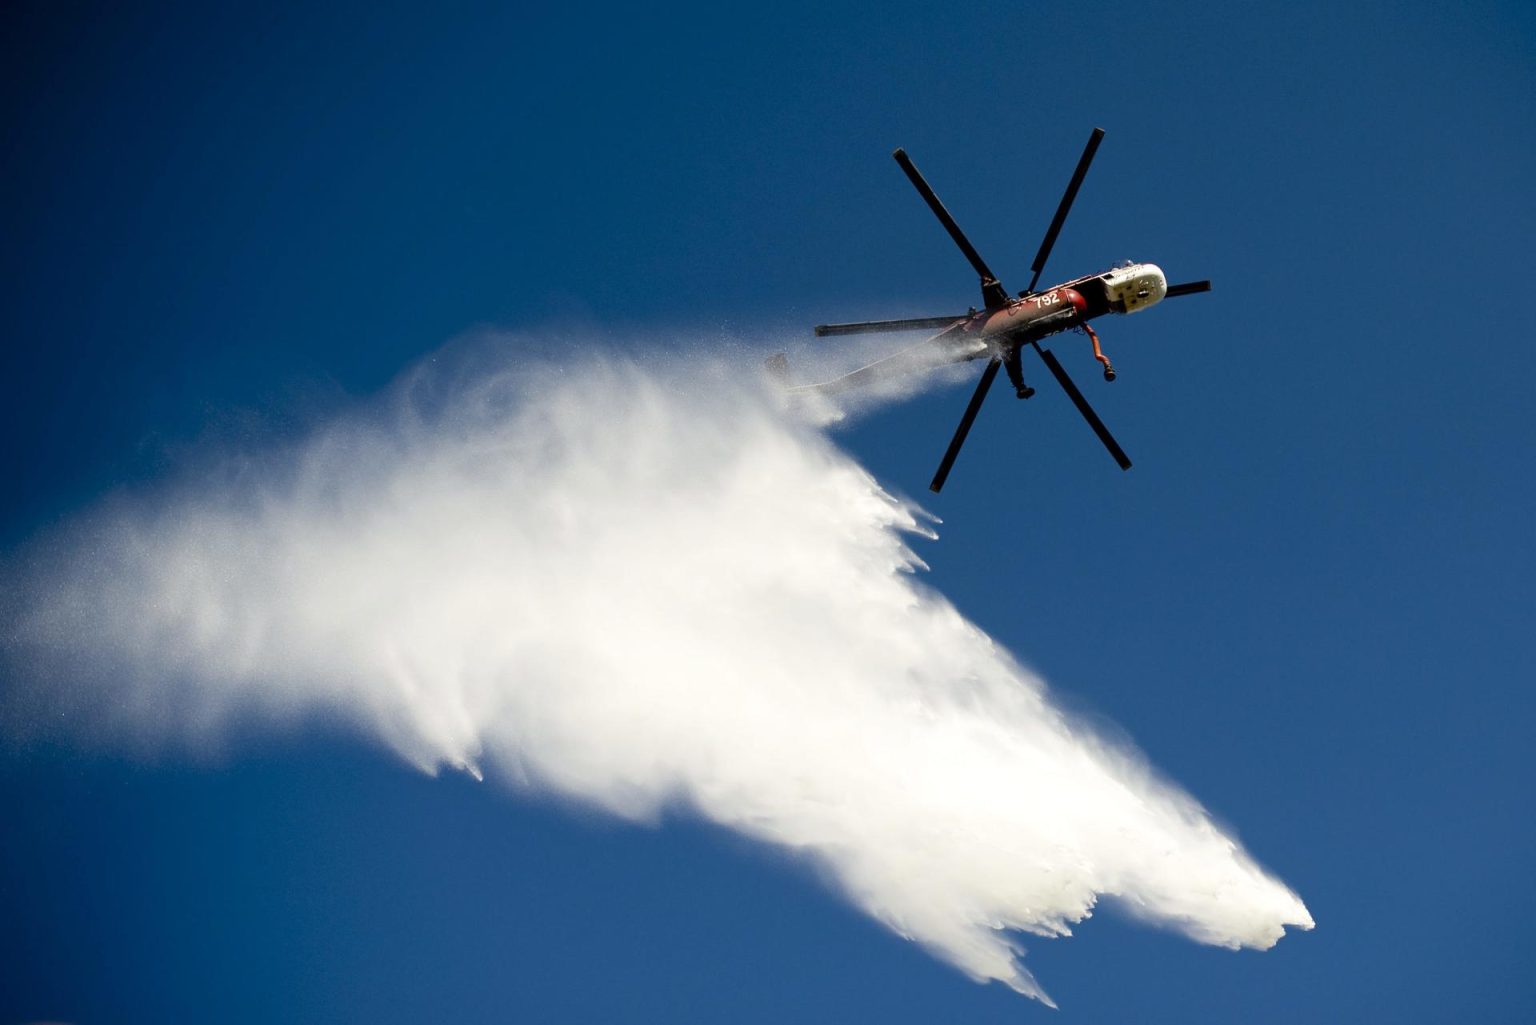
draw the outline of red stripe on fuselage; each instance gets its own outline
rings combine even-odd
[[[1077,290],[1063,286],[1013,301],[1008,306],[993,312],[979,315],[973,323],[984,337],[1024,341],[1047,336],[1080,324],[1086,319],[1087,302]]]

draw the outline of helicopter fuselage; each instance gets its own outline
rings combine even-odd
[[[1132,263],[1109,271],[1077,279],[1052,288],[1017,298],[1000,308],[977,312],[961,328],[962,333],[977,335],[1000,347],[1018,346],[1079,326],[1099,316],[1137,312],[1159,302],[1167,292],[1166,278],[1161,269],[1150,263]]]

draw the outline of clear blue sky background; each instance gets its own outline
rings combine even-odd
[[[830,320],[948,312],[974,302],[974,279],[888,156],[905,145],[995,268],[1016,289],[1091,125],[1109,134],[1051,263],[1058,280],[1129,258],[1159,261],[1175,280],[1211,276],[1217,291],[1104,326],[1122,379],[1105,387],[1077,347],[1057,346],[1138,465],[1121,475],[1058,393],[1022,405],[996,392],[942,499],[943,539],[922,547],[932,583],[1081,707],[1112,717],[1306,899],[1319,924],[1263,955],[1212,950],[1102,914],[1067,941],[1031,941],[1029,963],[1072,1021],[1536,1021],[1532,576],[1536,10],[1523,3],[1452,4],[797,5],[692,9],[373,5],[7,5],[0,17],[2,542],[8,550],[111,489],[160,475],[176,451],[237,410],[259,410],[280,434],[284,415],[375,391],[412,360],[477,324],[754,333]],[[0,1022],[1013,1021],[1054,1014],[998,987],[978,987],[848,909],[800,869],[696,823],[645,831],[574,815],[459,778],[427,780],[356,740],[315,732],[239,748],[224,765],[146,764],[70,750],[0,751]],[[845,445],[893,489],[920,495],[966,397],[962,388],[925,397],[845,431]]]

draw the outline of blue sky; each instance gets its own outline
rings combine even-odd
[[[1216,951],[1102,913],[1064,941],[1029,940],[1029,964],[1063,1007],[1052,1013],[997,986],[979,987],[848,909],[804,870],[694,822],[634,829],[455,778],[427,779],[357,739],[320,728],[238,744],[214,762],[128,758],[65,746],[0,752],[0,911],[6,930],[0,1021],[326,1020],[989,1021],[1058,1013],[1066,1020],[1531,1020],[1536,834],[1531,813],[1533,416],[1530,405],[1536,17],[1519,4],[1211,7],[997,5],[950,13],[931,7],[527,11],[468,5],[428,13],[370,5],[140,12],[23,3],[4,12],[3,354],[7,550],[112,492],[154,482],[197,446],[272,437],[387,384],[402,368],[475,327],[577,327],[614,339],[800,332],[818,321],[943,313],[974,303],[974,279],[888,156],[904,145],[1004,281],[1017,288],[1090,126],[1109,132],[1045,276],[1062,279],[1135,257],[1216,289],[1103,327],[1121,379],[1103,386],[1084,351],[1056,346],[1137,465],[1121,475],[1059,394],[1020,404],[995,393],[941,499],[942,538],[920,545],[932,586],[1049,680],[1067,704],[1117,723],[1306,899],[1319,925],[1263,954]],[[894,491],[920,496],[966,399],[964,387],[926,395],[841,431],[838,441]]]

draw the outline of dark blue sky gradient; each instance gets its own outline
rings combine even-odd
[[[920,545],[932,585],[1051,681],[1069,705],[1113,719],[1305,898],[1319,925],[1264,954],[1213,951],[1102,913],[1065,941],[1029,940],[1029,964],[1072,1021],[1536,1021],[1533,571],[1536,168],[1536,14],[1527,4],[1187,5],[789,5],[770,10],[367,5],[19,5],[0,12],[2,435],[6,551],[117,489],[146,485],[205,447],[277,440],[476,326],[568,330],[612,340],[802,333],[817,321],[947,313],[975,302],[974,278],[889,158],[905,145],[1004,282],[1017,289],[1090,126],[1109,132],[1045,276],[1058,281],[1130,258],[1158,261],[1175,281],[1210,276],[1217,290],[1103,326],[1121,380],[1104,387],[1079,346],[1056,347],[1138,465],[1122,476],[1058,393],[1021,405],[996,392],[941,499],[942,539]],[[0,1022],[1009,1021],[1052,1013],[997,987],[978,987],[843,906],[802,869],[701,825],[627,828],[459,779],[427,780],[355,739],[316,730],[238,744],[214,761],[134,760],[70,748],[0,748]],[[872,417],[839,436],[892,490],[921,495],[966,396],[948,389]]]

